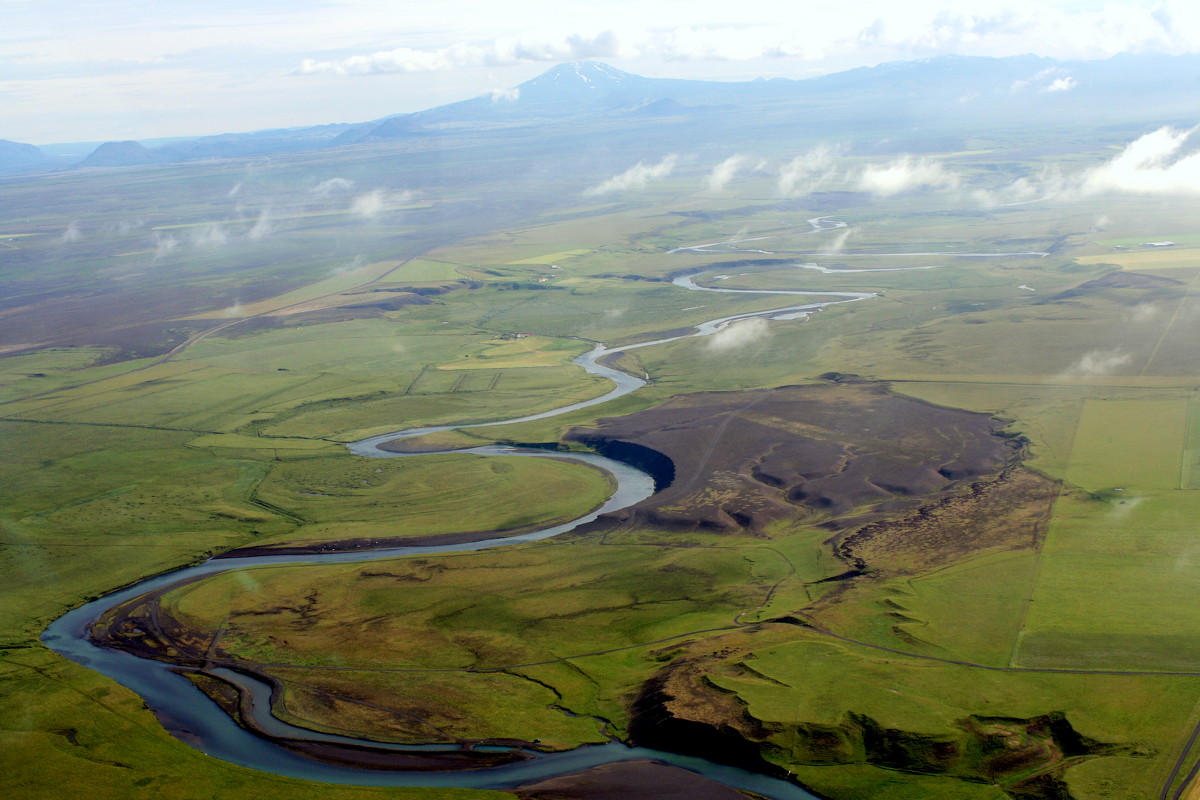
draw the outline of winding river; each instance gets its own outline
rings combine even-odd
[[[442,772],[401,772],[343,767],[302,758],[238,726],[233,719],[168,664],[93,645],[88,635],[92,624],[107,611],[142,594],[203,576],[254,566],[357,562],[406,556],[469,551],[543,539],[559,535],[650,496],[655,491],[651,477],[632,466],[594,454],[553,452],[498,446],[488,446],[456,451],[487,455],[566,459],[583,462],[609,472],[617,488],[603,505],[576,520],[523,535],[442,546],[420,546],[308,555],[270,555],[212,560],[141,581],[72,610],[51,624],[41,638],[54,651],[109,677],[139,694],[173,735],[209,755],[247,767],[293,777],[338,784],[385,786],[431,786],[506,790],[533,781],[617,761],[651,758],[686,768],[733,787],[750,790],[777,800],[809,800],[814,796],[788,782],[694,758],[613,743],[550,754],[533,753],[528,760],[499,767]],[[420,457],[380,450],[379,443],[440,431],[538,420],[597,405],[631,393],[647,381],[604,364],[616,354],[688,338],[714,335],[743,319],[798,319],[830,305],[860,301],[875,296],[871,293],[788,290],[763,291],[704,287],[687,275],[673,281],[680,288],[697,291],[834,298],[712,319],[697,325],[691,333],[611,348],[600,344],[574,361],[589,373],[612,380],[613,390],[595,398],[515,419],[410,429],[376,436],[348,445],[353,454],[371,457]],[[216,672],[252,696],[256,722],[272,735],[304,740],[364,744],[411,752],[420,748],[376,743],[319,733],[285,723],[269,714],[271,686],[230,669]],[[824,222],[824,218],[810,221],[816,231],[844,225]],[[459,746],[436,745],[424,749],[449,750]]]

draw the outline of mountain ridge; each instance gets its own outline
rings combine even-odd
[[[1144,119],[1153,124],[1195,124],[1195,108],[1200,106],[1200,55],[1169,56],[1124,54],[1100,61],[1063,61],[1031,55],[998,58],[959,55],[877,64],[805,79],[772,78],[747,81],[715,81],[644,77],[595,60],[564,62],[510,89],[410,113],[390,115],[361,123],[342,123],[218,135],[183,140],[135,154],[113,157],[112,142],[101,146],[79,166],[128,165],[134,161],[165,163],[355,146],[495,128],[559,125],[567,121],[624,120],[647,125],[766,110],[805,124],[832,120],[875,133],[919,119],[937,119],[961,125],[1042,125]]]

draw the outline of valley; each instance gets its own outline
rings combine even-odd
[[[247,796],[340,798],[651,797],[679,782],[700,798],[1188,798],[1200,760],[1200,627],[1193,574],[1198,396],[1195,196],[1085,190],[1144,132],[1146,119],[1071,140],[1054,119],[1029,133],[990,127],[966,141],[961,118],[928,119],[927,146],[881,144],[875,128],[846,124],[837,141],[716,111],[718,137],[674,121],[583,116],[543,127],[437,129],[423,137],[367,136],[340,148],[58,172],[4,180],[0,260],[0,430],[3,434],[0,564],[10,599],[0,610],[6,782],[23,798],[60,797],[64,786],[99,797]],[[712,180],[724,160],[751,150],[722,186]],[[776,97],[763,112],[785,121],[796,109]],[[112,681],[108,656],[139,677]],[[1049,163],[1062,170],[1061,182],[1037,182]]]

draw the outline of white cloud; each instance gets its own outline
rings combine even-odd
[[[155,235],[155,261],[168,255],[176,250],[179,245],[179,240],[173,236],[156,232]]]
[[[493,103],[514,102],[518,100],[520,96],[520,89],[515,87],[508,89],[492,89],[487,93]]]
[[[868,165],[860,174],[857,181],[858,188],[881,197],[885,197],[922,188],[956,188],[962,180],[958,174],[943,168],[941,164],[926,158],[916,158],[910,155],[905,155],[885,165]]]
[[[205,249],[219,247],[225,245],[229,238],[219,224],[213,223],[193,229],[190,235],[191,242],[196,246]]]
[[[669,175],[674,169],[678,160],[677,154],[669,154],[656,164],[646,164],[640,161],[634,166],[594,187],[589,188],[584,192],[584,196],[594,196],[619,191],[644,188],[650,180],[663,178]]]
[[[730,323],[706,340],[706,350],[719,353],[741,348],[769,337],[770,333],[768,322],[760,316]]]
[[[437,72],[469,67],[488,67],[509,66],[525,62],[555,62],[602,58],[615,58],[624,55],[616,34],[610,30],[591,36],[576,34],[538,40],[502,38],[480,43],[462,42],[435,49],[425,50],[403,47],[335,60],[324,61],[308,58],[303,60],[295,74],[371,75],[375,74]]]
[[[836,177],[837,171],[836,163],[837,149],[826,145],[818,145],[803,155],[795,157],[780,169],[777,187],[779,195],[786,198],[802,197],[816,190]]]
[[[1200,128],[1196,126],[1185,131],[1166,127],[1145,135],[1125,147],[1121,153],[1106,163],[1085,173],[1080,182],[1079,191],[1086,195],[1116,192],[1151,194],[1200,194],[1200,153],[1195,142],[1190,141]]]
[[[255,223],[247,234],[247,237],[252,241],[259,241],[269,236],[273,231],[273,227],[271,223],[269,207],[261,210]]]
[[[353,201],[350,208],[350,212],[369,219],[374,218],[384,211],[393,206],[406,204],[411,201],[414,196],[413,191],[387,192],[378,188],[360,195]]]
[[[1071,90],[1077,86],[1078,82],[1071,76],[1058,78],[1053,81],[1041,91],[1048,92],[1059,92]]]
[[[1110,375],[1122,366],[1129,364],[1132,360],[1132,356],[1128,353],[1118,350],[1101,350],[1097,349],[1086,353],[1063,372],[1061,377],[1100,377]]]
[[[1069,193],[1069,184],[1058,166],[1052,164],[1044,167],[1038,175],[1021,177],[1009,184],[993,190],[979,189],[972,192],[971,197],[981,205],[989,207],[1018,205],[1063,196]]]
[[[79,241],[83,238],[83,233],[76,221],[71,221],[59,238],[59,243],[71,243]]]
[[[708,178],[708,186],[710,191],[717,192],[722,192],[747,160],[744,155],[732,155],[714,167]]]
[[[240,192],[243,187],[243,181],[238,181],[230,189],[227,194],[227,198],[232,198],[237,196]]]
[[[311,189],[311,193],[320,197],[325,197],[333,194],[347,191],[354,186],[354,181],[339,177],[335,177],[326,180],[319,183]]]
[[[846,227],[840,231],[836,237],[823,248],[822,253],[826,255],[834,255],[839,253],[843,250],[848,239],[862,230],[860,225],[855,227]]]

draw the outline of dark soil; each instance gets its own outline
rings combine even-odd
[[[601,419],[595,428],[573,428],[565,438],[611,453],[618,442],[655,451],[674,464],[674,482],[649,499],[613,516],[667,528],[759,533],[772,521],[798,518],[828,522],[853,515],[858,525],[867,511],[892,516],[912,510],[960,483],[998,473],[1016,458],[1016,443],[995,434],[1003,425],[986,415],[939,407],[893,394],[882,385],[863,382],[784,387],[771,390],[693,394],[677,397],[656,408],[620,418]]]
[[[638,760],[604,765],[579,772],[548,779],[518,787],[515,791],[524,800],[628,800],[635,798],[642,800],[746,800],[747,795],[680,768],[654,761]]]

